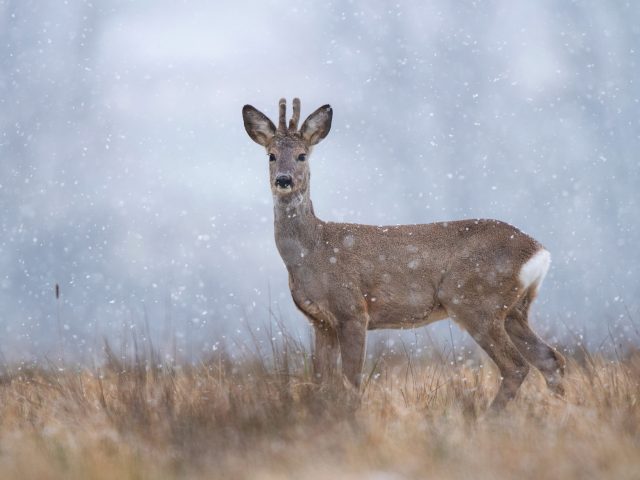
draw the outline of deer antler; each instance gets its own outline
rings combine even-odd
[[[284,133],[286,130],[286,99],[282,97],[279,101],[279,120],[278,131]]]
[[[300,106],[301,106],[299,98],[293,98],[293,113],[289,123],[289,131],[296,132],[298,128],[298,124],[300,116]]]

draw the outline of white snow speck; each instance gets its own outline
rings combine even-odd
[[[346,235],[343,240],[343,244],[346,248],[350,248],[354,246],[355,242],[355,240],[353,236],[351,235]]]

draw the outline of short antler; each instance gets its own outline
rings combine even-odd
[[[296,132],[298,128],[298,124],[300,116],[300,106],[301,106],[299,98],[293,98],[293,113],[289,123],[289,131]]]
[[[286,99],[282,97],[279,101],[279,118],[278,131],[285,133],[286,129]]]

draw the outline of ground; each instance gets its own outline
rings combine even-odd
[[[569,358],[565,399],[549,394],[539,373],[531,373],[515,401],[501,415],[489,416],[484,412],[497,387],[498,377],[491,362],[480,354],[454,361],[445,355],[414,356],[409,353],[378,352],[369,360],[363,394],[357,395],[338,384],[318,386],[311,382],[309,353],[297,343],[277,344],[269,356],[247,355],[233,358],[224,352],[199,364],[181,367],[161,365],[151,352],[123,360],[108,351],[105,363],[96,368],[51,366],[34,368],[6,366],[0,382],[0,470],[2,479],[82,479],[339,478],[394,479],[597,478],[640,478],[640,353],[632,350],[609,359],[578,348]]]

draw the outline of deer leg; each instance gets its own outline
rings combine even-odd
[[[358,388],[360,387],[363,366],[364,362],[366,346],[366,336],[367,326],[366,322],[359,319],[349,319],[338,327],[337,332],[338,339],[340,346],[342,361],[342,371],[351,384]]]
[[[490,407],[492,411],[501,411],[509,401],[515,397],[516,393],[529,371],[529,364],[512,342],[504,327],[504,318],[497,318],[485,317],[485,321],[463,322],[464,326],[474,339],[496,364],[502,376],[502,381],[498,391]]]
[[[338,339],[335,330],[323,325],[316,326],[314,323],[315,342],[315,346],[312,358],[313,364],[313,373],[315,382],[322,382],[333,378],[337,368],[337,363],[339,351]]]
[[[509,313],[505,322],[505,327],[508,334],[515,345],[523,356],[541,372],[544,377],[549,388],[555,393],[559,395],[564,395],[564,388],[562,384],[566,361],[562,355],[542,340],[529,326],[526,317],[522,315],[522,312],[515,311]]]

